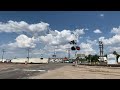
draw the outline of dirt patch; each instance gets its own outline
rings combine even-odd
[[[55,70],[47,71],[49,72],[40,75],[29,77],[31,79],[120,79],[120,68],[114,69],[114,67],[110,67],[109,69],[109,67],[93,66],[89,66],[79,65],[78,67],[72,66],[66,66],[59,68]]]

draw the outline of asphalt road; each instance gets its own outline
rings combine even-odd
[[[28,67],[21,67],[9,68],[5,70],[1,70],[0,73],[0,79],[29,79],[29,76],[32,76],[45,73],[49,70],[53,70],[54,69],[59,68],[66,65],[70,65],[70,63],[51,63],[47,64],[38,64]]]

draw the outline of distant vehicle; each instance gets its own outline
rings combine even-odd
[[[66,63],[67,63],[71,62],[68,60],[63,61]]]
[[[11,61],[11,59],[3,59],[2,63],[3,62],[6,63],[10,63]]]
[[[107,62],[107,57],[99,57],[98,61],[99,60],[100,61]]]
[[[69,59],[69,63],[73,63],[74,61],[74,59]]]
[[[66,56],[63,60],[64,63],[68,63],[69,61],[67,57]]]

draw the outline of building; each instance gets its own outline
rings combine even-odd
[[[31,58],[30,57],[29,62],[27,58],[15,58],[17,59],[12,59],[11,62],[14,63],[27,63],[25,62],[30,63],[48,63],[48,58],[42,58],[44,59],[38,58]]]
[[[117,64],[116,57],[114,54],[111,54],[107,55],[107,64]]]

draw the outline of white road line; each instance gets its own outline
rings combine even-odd
[[[43,71],[43,72],[47,70],[34,70],[23,69],[23,71],[38,71],[42,72]]]

